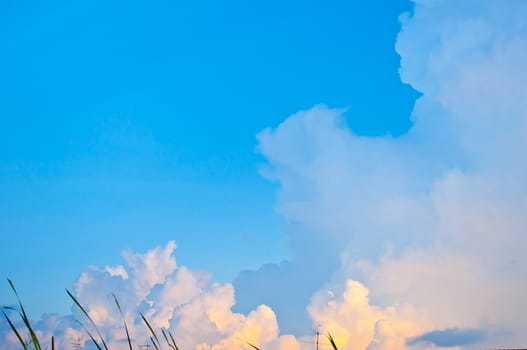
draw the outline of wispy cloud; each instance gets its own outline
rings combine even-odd
[[[432,331],[409,340],[407,345],[417,345],[420,343],[426,343],[442,347],[449,347],[473,345],[481,342],[485,339],[486,335],[484,331],[480,329],[465,329],[451,328],[449,329]]]

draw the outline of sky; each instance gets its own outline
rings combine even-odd
[[[0,130],[0,231],[3,249],[0,262],[2,278],[11,277],[23,291],[48,282],[51,286],[36,295],[27,294],[28,305],[38,314],[55,310],[67,311],[69,307],[62,289],[70,286],[85,266],[120,263],[122,250],[142,251],[175,239],[180,247],[177,255],[191,266],[211,271],[219,281],[231,281],[241,269],[258,268],[261,264],[289,259],[290,253],[283,235],[283,218],[274,212],[276,185],[260,176],[258,169],[263,160],[256,150],[256,134],[268,126],[275,125],[294,111],[322,102],[355,111],[349,121],[363,134],[401,134],[409,125],[408,115],[417,93],[397,78],[398,57],[392,48],[399,25],[397,15],[411,6],[403,1],[386,3],[380,13],[365,19],[364,13],[372,13],[373,6],[357,2],[328,5],[321,2],[264,3],[199,1],[195,2],[97,2],[83,3],[64,1],[51,3],[2,3],[0,31],[4,45],[1,57]],[[379,94],[391,97],[371,110],[371,102]],[[7,285],[2,290],[4,298],[10,295]],[[369,33],[367,37],[355,34],[360,30]]]
[[[0,5],[0,34],[4,43],[0,57],[0,233],[0,278],[12,277],[42,337],[58,336],[61,348],[69,349],[82,332],[72,318],[83,318],[63,291],[70,288],[86,306],[114,349],[126,348],[121,321],[109,296],[115,291],[125,308],[124,315],[138,344],[148,336],[137,315],[142,311],[156,328],[172,329],[182,349],[243,348],[246,341],[270,350],[310,350],[314,330],[332,333],[340,349],[405,349],[525,347],[524,296],[527,292],[526,209],[527,71],[527,4],[521,0],[425,0],[383,2],[246,2],[242,1],[177,3],[162,2],[10,3]],[[16,349],[16,339],[4,321],[0,321],[0,349]],[[14,300],[7,284],[0,287],[0,304],[11,305]]]

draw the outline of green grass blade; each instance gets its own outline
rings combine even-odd
[[[133,350],[130,336],[128,328],[119,302],[115,294],[113,292],[112,295],[123,320],[124,325],[126,333],[128,343],[129,347],[130,350]]]
[[[22,320],[22,316],[23,317],[21,313],[17,308],[10,306],[4,306],[3,309],[6,310],[11,310],[19,314],[19,315]]]
[[[29,333],[35,350],[41,350],[41,346],[39,341],[31,325],[24,308],[20,298],[16,289],[13,282],[8,278],[7,280],[17,299],[20,308],[22,320],[26,327]]]
[[[179,349],[171,332],[169,330],[168,332],[169,336],[175,349],[178,350],[179,350]]]
[[[12,330],[15,334],[17,338],[21,344],[24,350],[27,350],[28,348],[26,344],[18,331],[12,322],[4,311],[2,311],[3,314],[8,323]]]
[[[153,345],[156,350],[159,350],[159,348],[156,344],[153,337],[150,337],[150,339]]]
[[[333,349],[334,350],[338,350],[338,349],[333,337],[332,337],[330,333],[328,333],[328,339]]]
[[[33,343],[34,347],[35,350],[40,350],[42,349],[39,341],[37,336],[29,322],[29,319],[25,317],[24,317],[23,321],[30,335],[32,343]]]
[[[52,336],[51,339],[51,350],[55,350],[55,343],[54,336]]]
[[[169,347],[173,349],[173,350],[177,350],[176,349],[170,342],[166,332],[165,329],[161,329],[162,333],[163,336],[165,340]]]
[[[7,280],[16,297],[19,304],[19,306],[23,316],[22,318],[27,318],[27,316],[25,312],[25,310],[22,304],[17,291],[11,279],[8,278]]]
[[[151,333],[153,337],[153,340],[151,336],[151,338],[155,348],[158,350],[159,348],[160,343],[158,338],[152,327],[148,321],[142,313],[140,313],[141,317]],[[154,341],[155,338],[155,342],[155,343]],[[156,344],[156,343],[157,342],[157,345]]]
[[[84,325],[83,323],[78,320],[75,320],[83,329],[93,342],[94,343],[98,350],[103,350],[101,346],[99,344],[94,337]]]
[[[161,329],[162,334],[165,340],[168,345],[168,346],[172,348],[172,347],[169,341],[166,333],[164,329]]]
[[[255,350],[260,350],[260,348],[248,342],[246,343]]]
[[[104,339],[101,333],[88,313],[85,309],[80,303],[73,295],[73,294],[69,292],[66,288],[66,292],[87,318],[95,329],[100,339],[100,340],[103,345],[105,350],[109,350]]]

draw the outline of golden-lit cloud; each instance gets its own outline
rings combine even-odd
[[[411,337],[417,336],[430,327],[429,323],[409,305],[382,307],[371,305],[367,288],[357,281],[347,280],[343,291],[340,295],[328,290],[321,290],[314,296],[311,304],[308,309],[314,323],[326,332],[330,333],[340,349],[381,349],[398,350],[406,348],[406,340]]]

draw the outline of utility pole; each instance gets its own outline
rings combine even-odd
[[[319,332],[317,329],[316,336],[316,350],[319,350]]]

